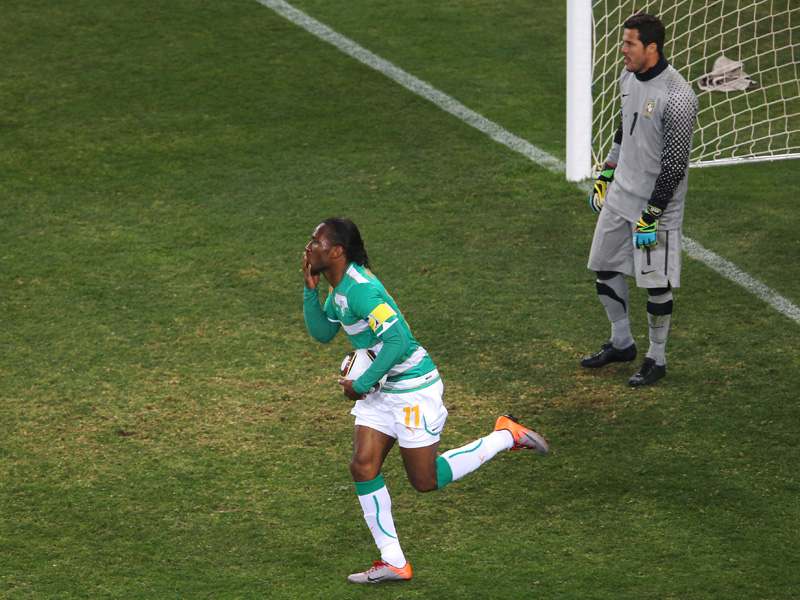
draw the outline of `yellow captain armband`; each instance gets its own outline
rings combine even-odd
[[[372,310],[368,318],[369,325],[374,332],[379,335],[382,333],[396,321],[397,313],[387,303],[383,303]]]

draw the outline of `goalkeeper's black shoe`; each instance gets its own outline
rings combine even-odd
[[[637,352],[635,344],[632,344],[626,348],[622,349],[616,349],[610,340],[602,346],[601,350],[596,353],[584,357],[580,362],[581,366],[591,368],[599,368],[613,362],[631,362],[636,358]]]
[[[630,378],[629,385],[634,386],[638,386],[651,385],[664,377],[666,373],[666,365],[657,365],[654,359],[646,357],[639,371]]]

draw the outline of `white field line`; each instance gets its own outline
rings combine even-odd
[[[513,134],[428,84],[334,31],[327,26],[295,8],[282,0],[256,0],[262,4],[364,64],[385,75],[414,93],[426,99],[504,145],[524,155],[537,164],[555,172],[565,173],[565,164],[561,161]]]
[[[425,82],[408,73],[386,60],[371,52],[282,0],[255,0],[263,5],[371,68],[383,74],[414,93],[430,101],[442,109],[489,136],[496,141],[525,156],[535,163],[555,173],[564,174],[566,167],[563,162],[477,113]],[[720,274],[753,294],[793,321],[800,324],[800,308],[731,263],[688,237],[684,237],[684,251],[691,257],[703,263]],[[579,186],[586,194],[591,188],[591,182],[582,182]]]
[[[702,262],[728,279],[744,288],[796,323],[800,324],[800,308],[730,262],[691,239],[684,236],[684,251],[693,258]]]

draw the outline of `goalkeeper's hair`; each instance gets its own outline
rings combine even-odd
[[[628,18],[622,26],[626,29],[636,29],[638,32],[638,38],[642,43],[645,48],[652,43],[656,42],[659,55],[663,56],[663,48],[665,40],[665,27],[662,21],[654,15],[643,13],[637,13]]]
[[[333,245],[339,245],[343,247],[348,262],[353,262],[370,269],[370,262],[360,233],[355,223],[351,220],[344,217],[332,217],[321,222],[329,228],[328,237],[329,242]]]

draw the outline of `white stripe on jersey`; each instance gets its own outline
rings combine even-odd
[[[425,387],[433,383],[441,377],[437,369],[433,369],[433,370],[419,377],[393,382],[388,381],[382,386],[381,391],[387,393],[409,391],[419,388]]]
[[[340,323],[345,331],[349,336],[353,336],[358,334],[364,331],[369,328],[369,324],[367,320],[362,320],[350,325],[344,323],[339,320],[329,318],[329,322],[330,321],[334,323]]]
[[[415,352],[407,359],[401,363],[396,364],[389,370],[388,375],[390,377],[401,375],[410,369],[420,364],[428,354],[424,347],[419,346]],[[383,345],[383,341],[371,347],[370,350],[376,353],[376,355],[379,354]]]
[[[360,284],[368,283],[368,280],[364,277],[357,271],[351,263],[347,270],[347,275]]]
[[[427,352],[421,345],[408,359],[393,366],[388,373],[389,377],[397,376],[402,374],[421,363],[427,355]]]

